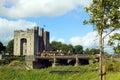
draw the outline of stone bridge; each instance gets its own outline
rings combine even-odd
[[[59,56],[55,55],[49,56],[26,56],[25,58],[27,65],[31,68],[42,68],[51,66],[54,67],[58,65],[71,65],[76,66],[89,64],[89,59],[94,55],[86,55],[80,54],[82,55],[65,55]]]

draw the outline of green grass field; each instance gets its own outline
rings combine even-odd
[[[0,69],[0,80],[99,80],[99,75],[98,71],[93,71],[89,70],[91,69],[91,67],[85,66],[80,67],[68,66],[59,66],[54,68],[48,67],[50,68],[40,69],[32,70],[28,70],[20,68],[11,67],[5,66],[1,66]],[[107,80],[120,80],[120,72],[107,72],[106,79]],[[67,71],[71,70],[72,71],[81,71],[79,72],[75,72],[59,73],[49,73],[53,70],[60,70],[65,71],[63,70]]]

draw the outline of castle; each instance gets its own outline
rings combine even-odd
[[[48,31],[44,31],[44,29],[42,28],[39,29],[39,27],[34,27],[34,29],[27,29],[26,31],[20,30],[15,30],[14,33],[14,55],[18,55],[16,56],[23,55],[39,55],[43,50],[48,51],[49,49],[49,37],[50,33]]]

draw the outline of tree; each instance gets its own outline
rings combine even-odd
[[[83,52],[86,54],[99,54],[100,50],[98,49],[94,49],[96,48],[88,49],[88,48]]]
[[[68,47],[69,51],[67,52],[72,53],[73,53],[74,48],[73,45],[69,44]]]
[[[91,51],[92,54],[99,54],[100,50],[98,49],[92,48]]]
[[[7,47],[6,48],[6,52],[10,54],[13,54],[14,44],[14,40],[13,39],[9,41]]]
[[[116,54],[120,54],[120,45],[118,44],[114,49],[114,50]]]
[[[91,54],[90,50],[88,48],[84,50],[84,54]]]
[[[61,43],[62,42],[52,41],[50,44],[50,50],[53,51],[62,50],[64,52],[71,52],[72,54],[73,50],[73,47],[70,43],[69,45]]]
[[[64,52],[68,52],[69,50],[68,45],[66,44],[62,44],[60,48],[60,50],[62,50]]]
[[[104,38],[112,32],[118,28],[120,28],[120,9],[119,11],[120,7],[120,0],[93,0],[93,3],[89,6],[91,7],[86,8],[86,12],[90,15],[90,19],[88,21],[84,21],[85,24],[92,23],[90,24],[94,24],[94,29],[97,30],[99,36],[100,48],[100,61],[99,59],[100,63],[100,80],[103,80],[104,79],[104,75],[103,75],[104,73],[102,69],[103,65],[103,56],[102,58],[103,54],[104,50],[103,52],[103,46]],[[104,37],[103,35],[104,32],[108,32],[107,33]]]
[[[83,52],[83,46],[79,45],[77,45],[73,48],[75,49],[75,53],[82,54]]]
[[[118,33],[113,34],[115,35],[110,36],[110,40],[108,42],[109,45],[111,46],[115,45],[115,41],[119,43],[116,44],[118,45],[114,47],[114,50],[116,54],[120,54],[120,44],[119,46],[120,42],[120,34]]]
[[[61,49],[59,48],[63,45],[62,44],[61,42],[53,41],[52,41],[50,45],[50,50],[52,51],[56,51]]]
[[[6,48],[5,47],[2,43],[1,41],[0,44],[0,52],[1,54],[3,50],[4,52]]]

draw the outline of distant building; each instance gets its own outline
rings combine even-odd
[[[49,49],[49,37],[50,33],[46,31],[45,32],[43,28],[38,29],[40,28],[38,27],[34,27],[34,29],[27,29],[26,31],[20,30],[15,30],[14,33],[14,55],[36,55],[40,54],[43,50],[48,51]]]

